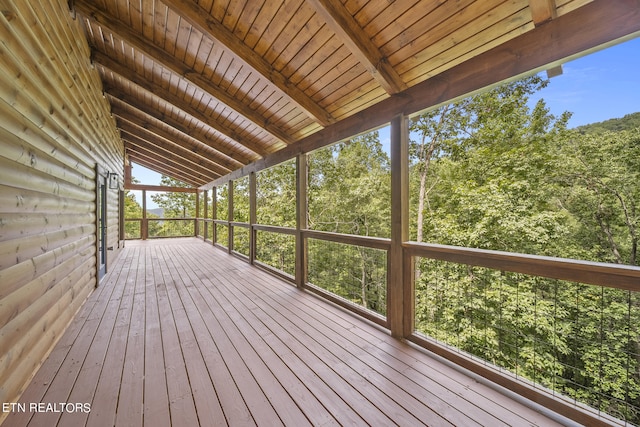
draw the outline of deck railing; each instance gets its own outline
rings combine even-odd
[[[390,238],[359,236],[312,230],[308,223],[307,153],[296,154],[295,182],[284,181],[271,187],[293,195],[291,185],[295,185],[295,221],[292,211],[277,212],[290,227],[259,223],[258,217],[273,218],[278,216],[259,215],[256,170],[244,169],[231,177],[212,183],[212,206],[208,207],[209,194],[205,192],[195,234],[230,253],[348,309],[388,329],[395,336],[411,341],[536,402],[583,424],[640,423],[640,268],[635,267],[413,242],[409,241],[408,140],[401,126],[406,126],[405,117],[396,117],[391,126],[391,175]],[[236,186],[233,179],[243,179],[248,173],[249,179]],[[234,210],[234,191],[238,192],[238,202]],[[265,189],[261,200],[269,200]]]
[[[634,267],[448,246],[404,243],[404,253],[415,267],[413,279],[415,286],[413,305],[416,315],[411,340],[465,366],[472,362],[486,365],[483,375],[506,386],[505,376],[515,378],[537,390],[536,397],[524,386],[518,391],[540,401],[539,394],[549,396],[544,401],[546,406],[562,411],[559,401],[568,400],[606,419],[610,415],[637,424],[640,420],[640,269]]]
[[[196,236],[196,231],[199,221],[195,218],[125,218],[125,239],[147,239],[173,237],[183,237]]]
[[[411,321],[410,331],[405,338],[520,394],[583,423],[618,423],[619,419],[637,423],[640,415],[639,392],[635,386],[640,383],[640,268],[634,267],[449,246],[404,242],[401,249],[405,274],[403,293],[410,295],[404,321]],[[211,232],[199,232],[202,237],[227,251],[385,327],[391,328],[387,309],[391,284],[391,239],[333,233],[306,229],[201,218],[200,222],[211,226]],[[595,341],[587,358],[578,353],[580,345]],[[611,375],[624,376],[623,386],[612,389]],[[585,323],[595,324],[600,326],[595,330],[585,330]],[[364,287],[375,287],[375,293],[369,288],[365,298]],[[620,357],[610,358],[613,348]]]

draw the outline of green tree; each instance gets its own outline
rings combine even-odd
[[[151,199],[163,209],[163,218],[195,218],[196,208],[196,193],[172,192],[164,192],[157,194],[151,195]],[[149,236],[165,237],[174,236],[187,236],[195,234],[194,225],[193,221],[154,220],[149,222]],[[170,187],[174,187],[189,188],[190,186],[176,179],[162,175],[160,185]],[[157,233],[152,233],[151,227],[157,225],[161,227]]]
[[[390,162],[380,143],[378,132],[372,132],[312,153],[309,158],[309,226],[313,229],[330,232],[381,237],[388,237],[390,233]],[[309,244],[309,255],[310,263],[309,280],[313,283],[367,308],[382,314],[386,314],[386,263],[382,251],[354,245],[344,245],[312,239]]]
[[[602,131],[585,135],[575,132],[569,135],[562,147],[562,156],[566,161],[565,166],[557,172],[564,187],[562,202],[570,211],[580,225],[579,235],[575,237],[581,241],[583,246],[592,249],[589,254],[590,259],[621,264],[638,265],[638,247],[640,220],[640,132],[639,128],[617,132]]]

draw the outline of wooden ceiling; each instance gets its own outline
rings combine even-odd
[[[390,97],[402,97],[407,90],[561,16],[587,5],[587,0],[237,0],[73,0],[71,9],[82,19],[95,64],[99,72],[130,161],[198,187],[204,185],[334,125]]]

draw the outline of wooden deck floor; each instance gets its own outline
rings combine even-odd
[[[20,399],[27,410],[14,412],[5,420],[4,426],[150,426],[287,425],[291,426],[318,425],[429,425],[486,426],[558,425],[557,422],[479,382],[422,351],[390,337],[386,332],[195,238],[126,243],[128,247],[97,290],[90,297]],[[90,413],[78,407],[60,407],[62,403],[90,404]],[[32,403],[56,403],[33,410]]]

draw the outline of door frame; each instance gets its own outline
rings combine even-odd
[[[108,173],[104,168],[97,164],[96,167],[96,197],[95,201],[96,225],[96,287],[105,275],[107,270],[107,213]]]

